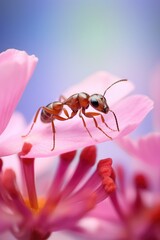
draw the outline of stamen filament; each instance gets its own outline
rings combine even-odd
[[[111,193],[110,197],[112,201],[112,203],[116,211],[121,219],[125,222],[125,216],[120,206],[117,196],[116,192],[114,191],[115,192]]]
[[[36,159],[32,158],[20,158],[22,166],[22,170],[24,174],[24,179],[26,184],[27,190],[29,201],[31,208],[35,209],[36,211],[38,208],[38,203],[36,189],[35,184],[34,167],[34,160]]]

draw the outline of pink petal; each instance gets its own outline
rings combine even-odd
[[[82,81],[80,83],[73,86],[67,90],[63,93],[63,96],[68,97],[72,95],[73,94],[80,92],[85,92],[91,95],[92,94],[98,93],[103,95],[105,89],[115,82],[121,79],[123,79],[104,71],[99,71],[101,72],[97,72],[92,75],[91,75]],[[123,82],[115,84],[115,85],[108,90],[105,96],[109,105],[110,106],[117,102],[131,92],[134,88],[133,84],[129,81],[125,82]]]
[[[148,163],[151,166],[159,167],[160,159],[160,133],[152,133],[135,141],[128,137],[120,139],[118,142],[119,145],[129,154],[136,159],[143,161],[144,163]]]
[[[3,141],[3,140],[8,138],[13,135],[18,134],[18,133],[21,134],[22,130],[23,132],[27,125],[27,123],[23,115],[19,112],[14,112],[11,117],[7,126],[3,132],[0,137],[0,140]]]
[[[86,123],[93,137],[92,139],[84,127],[81,119],[77,115],[74,118],[63,122],[59,121],[55,121],[56,131],[56,147],[52,152],[51,150],[53,142],[53,136],[51,128],[51,124],[44,124],[37,120],[36,124],[31,133],[27,137],[23,138],[19,136],[13,137],[8,140],[4,141],[0,143],[0,152],[2,156],[8,154],[15,152],[20,152],[24,141],[25,142],[30,142],[33,146],[27,157],[34,157],[55,156],[61,153],[73,150],[82,147],[96,144],[99,142],[104,142],[110,140],[100,130],[95,127],[93,120],[89,118],[85,118]],[[153,107],[153,103],[148,97],[141,95],[134,95],[136,96],[131,96],[124,99],[112,107],[112,110],[114,110],[117,116],[120,128],[120,132],[116,131],[112,131],[105,126],[101,121],[98,116],[97,119],[99,126],[110,136],[114,139],[124,136],[128,134],[136,128],[142,121],[147,114]],[[113,128],[116,128],[115,123],[116,122],[110,112],[109,114],[104,114],[105,119],[108,125]]]
[[[18,103],[27,84],[32,74],[37,62],[37,58],[33,55],[29,56],[28,54],[23,51],[19,51],[14,49],[10,49],[0,54],[0,107],[1,105],[0,112],[0,133],[2,133],[6,127],[15,108]]]

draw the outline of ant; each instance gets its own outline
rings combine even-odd
[[[51,150],[52,151],[54,150],[55,146],[55,135],[56,131],[55,129],[54,120],[58,120],[63,121],[71,119],[79,112],[79,116],[82,120],[84,126],[91,138],[92,138],[92,136],[88,128],[87,128],[84,116],[88,118],[92,118],[94,122],[96,128],[97,128],[111,140],[112,140],[112,138],[99,127],[96,119],[96,115],[101,117],[101,121],[106,125],[106,127],[113,131],[120,131],[117,118],[115,113],[110,109],[107,103],[105,96],[106,92],[114,85],[120,82],[127,81],[127,79],[122,79],[117,81],[112,84],[105,90],[103,95],[99,94],[94,94],[90,95],[84,92],[78,93],[72,95],[68,98],[66,100],[63,96],[64,101],[63,102],[59,100],[51,103],[46,106],[41,106],[37,111],[34,118],[33,122],[29,131],[24,137],[29,135],[33,127],[37,120],[40,111],[41,109],[40,118],[43,123],[51,123],[53,135],[53,146]],[[107,125],[104,118],[102,113],[108,114],[106,113],[110,112],[113,114],[116,124],[117,130],[114,130]],[[90,106],[91,106],[96,110],[99,112],[86,112],[86,110]],[[64,108],[65,105],[69,107],[72,111],[70,115],[65,107]],[[61,112],[65,114],[66,118],[61,116]]]

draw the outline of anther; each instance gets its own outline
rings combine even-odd
[[[60,155],[60,160],[65,162],[68,163],[73,162],[71,161],[75,158],[76,152],[76,150],[72,151],[69,152],[65,153],[64,153]]]
[[[108,159],[103,159],[99,161],[97,168],[99,173],[101,176],[104,175],[110,176],[112,172],[112,168],[111,167],[112,163],[112,159],[110,158],[106,158]]]
[[[89,146],[85,148],[84,148],[81,153],[80,156],[80,160],[81,164],[82,162],[87,165],[92,166],[94,165],[96,161],[96,157],[97,151],[95,146]]]
[[[106,179],[105,177],[103,181],[102,181],[105,191],[109,194],[110,194],[115,191],[116,187],[114,180],[110,177],[106,177]]]
[[[146,177],[142,174],[137,174],[134,179],[135,186],[139,189],[147,189],[148,187],[148,183]]]
[[[102,179],[102,183],[106,192],[109,194],[113,192],[114,191],[116,187],[115,183],[114,179],[115,181],[115,175],[112,168],[112,159],[110,158],[106,159],[104,159],[99,161],[97,168],[98,172]]]
[[[32,145],[31,143],[25,142],[24,143],[22,149],[22,150],[19,154],[19,156],[23,156],[27,154],[31,151]]]

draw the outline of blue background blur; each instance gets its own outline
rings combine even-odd
[[[15,48],[27,51],[30,54],[34,54],[39,58],[39,62],[33,77],[28,85],[26,90],[17,109],[23,112],[27,120],[30,121],[38,107],[46,104],[57,99],[61,92],[70,85],[79,81],[93,72],[100,70],[106,70],[125,78],[132,80],[136,85],[136,92],[148,93],[148,84],[154,69],[160,58],[160,0],[136,0],[132,1],[126,0],[49,0],[42,1],[34,0],[21,1],[23,0],[0,0],[0,50],[3,51],[8,48]],[[148,121],[145,126],[149,129]]]

